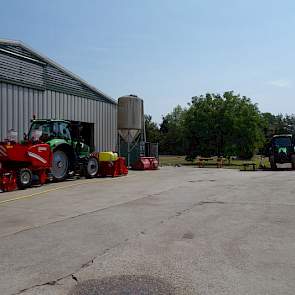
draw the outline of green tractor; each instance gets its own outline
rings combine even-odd
[[[52,176],[55,181],[62,181],[72,175],[79,173],[80,175],[84,175],[89,178],[95,177],[98,173],[99,165],[97,158],[90,156],[91,148],[83,142],[83,138],[80,136],[82,127],[79,122],[73,122],[65,120],[37,119],[33,119],[28,136],[28,140],[35,141],[40,141],[49,144],[53,153],[52,169],[51,170]]]
[[[272,171],[277,169],[277,164],[281,164],[290,163],[292,164],[292,168],[294,171],[295,167],[295,157],[294,142],[294,138],[295,137],[290,134],[284,134],[280,135],[274,135],[271,140],[269,152],[269,159]]]

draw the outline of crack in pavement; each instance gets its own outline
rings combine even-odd
[[[114,249],[123,245],[127,242],[134,238],[138,238],[149,233],[150,230],[142,229],[137,231],[131,235],[131,238],[126,238],[111,247],[105,249],[97,255],[91,259],[84,263],[75,271],[51,281],[34,285],[30,287],[21,290],[14,294],[15,295],[21,294],[32,289],[44,286],[53,286],[58,285],[60,281],[64,279],[71,278],[77,283],[79,278],[75,275],[84,269],[89,267],[98,259],[103,256],[107,254]],[[94,210],[82,213],[75,216],[68,217],[63,219],[42,225],[34,227],[28,228],[24,230],[8,235],[3,237],[7,237],[15,235],[19,233],[35,229],[44,227],[52,224],[69,220],[80,217],[86,215],[90,215],[98,212],[128,204],[132,204],[133,202],[137,202],[144,199],[153,198],[157,197],[166,192],[180,188],[183,186],[183,182],[180,185],[164,190],[156,192],[152,194],[146,194],[142,197],[125,202],[115,204],[107,207]],[[246,202],[227,202],[214,200],[210,201],[203,200],[193,204],[187,208],[182,209],[177,211],[173,214],[162,220],[158,223],[163,224],[174,218],[176,218],[184,214],[188,213],[199,206],[214,204],[227,204],[225,205],[232,204],[243,205],[247,204],[260,205],[267,205],[274,206],[278,205],[291,206],[289,205],[295,206],[295,204],[270,203]],[[236,187],[235,186],[227,190],[230,191],[235,191]],[[218,195],[213,194],[209,197],[215,196],[216,198]]]
[[[69,274],[65,275],[54,280],[43,283],[38,284],[22,289],[12,295],[18,295],[30,290],[40,287],[45,286],[52,286],[57,285],[60,281],[64,279],[71,278],[77,282],[79,281],[76,276],[73,275],[77,273],[93,264],[95,260],[103,256],[112,250],[120,246],[130,240],[130,238],[126,238],[120,242],[109,248],[104,249],[101,254],[99,254],[80,266],[77,270],[74,271]],[[183,185],[178,185],[180,186],[175,187],[152,194],[145,195],[144,197],[114,205],[96,210],[84,213],[74,216],[68,218],[43,225],[27,229],[3,237],[8,237],[20,233],[49,225],[68,220],[91,214],[111,208],[131,203],[140,200],[157,196],[161,194],[172,190],[178,187],[180,187]],[[146,233],[146,230],[141,230],[134,235],[137,237]]]
[[[29,291],[35,288],[41,287],[44,286],[54,286],[59,284],[57,283],[67,278],[71,278],[77,283],[79,282],[78,277],[74,275],[78,273],[82,270],[92,265],[96,259],[97,259],[104,256],[105,255],[110,251],[120,246],[126,242],[130,240],[128,239],[124,239],[124,240],[116,244],[109,248],[104,249],[101,254],[96,255],[85,263],[81,265],[81,267],[75,271],[51,281],[34,285],[23,289],[12,295],[19,295],[27,291]],[[143,234],[141,230],[140,232],[136,233],[135,236],[136,237]]]
[[[201,205],[212,204],[226,204],[226,202],[222,201],[201,201],[197,203],[199,204],[197,205],[203,206]]]
[[[40,287],[45,286],[55,286],[61,281],[68,278],[72,279],[77,283],[79,279],[75,275],[82,270],[91,266],[96,260],[105,255],[112,250],[119,247],[133,238],[125,238],[123,240],[116,244],[111,247],[105,249],[99,254],[93,257],[85,263],[84,263],[77,269],[69,274],[63,276],[51,281],[34,285],[23,289],[12,295],[18,295],[30,290]],[[193,204],[189,207],[179,211],[172,215],[167,217],[166,220],[162,220],[157,224],[164,224],[165,222],[178,217],[184,214],[188,213],[196,207],[211,204],[231,204],[223,201],[211,200],[213,201],[200,201]],[[81,216],[90,214],[118,206],[124,205],[144,199],[158,196],[162,193],[175,189],[175,187],[167,190],[163,190],[163,191],[152,194],[145,195],[144,197],[114,205],[89,212],[83,213],[79,215],[67,218],[66,219],[47,224],[48,225],[70,219],[76,218]],[[142,229],[135,233],[134,238],[138,238],[139,237],[148,234],[149,231],[145,229]],[[30,230],[29,228],[25,231]]]
[[[74,274],[89,266],[94,263],[96,256],[80,266],[79,269],[71,273],[56,279],[51,281],[34,285],[23,289],[12,295],[18,295],[38,287],[47,286],[54,286],[56,285],[62,280],[70,277],[77,282],[78,282],[78,280]],[[103,252],[102,256],[104,254]]]
[[[184,209],[180,211],[177,211],[175,215],[168,217],[167,220],[169,220],[173,218],[177,217],[189,212],[195,208],[195,207],[200,206],[207,204],[226,204],[225,202],[221,201],[201,201],[197,203],[195,203],[191,206],[188,208]],[[164,223],[163,221],[162,223]]]
[[[182,188],[183,184],[164,190],[151,194],[147,194],[140,198],[138,198],[125,202],[118,203],[110,206],[101,208],[91,211],[84,212],[80,214],[72,216],[62,219],[51,222],[41,225],[28,228],[12,233],[6,235],[0,236],[1,238],[5,238],[9,237],[25,232],[36,229],[39,229],[49,225],[55,224],[84,216],[93,214],[98,212],[103,211],[124,205],[133,203],[134,202],[148,198],[159,196],[163,193],[165,193],[173,190],[177,188]]]
[[[38,287],[47,286],[54,286],[58,284],[62,280],[68,278],[72,278],[77,284],[78,279],[75,275],[84,269],[90,266],[99,258],[105,255],[112,250],[119,247],[133,238],[126,238],[109,248],[104,249],[101,254],[96,255],[85,263],[84,263],[76,270],[66,275],[51,281],[39,284],[34,285],[30,287],[23,289],[12,295],[18,295]],[[202,201],[195,203],[191,206],[182,210],[178,211],[172,215],[167,217],[165,221],[170,221],[170,220],[178,217],[191,211],[195,208],[199,206],[214,204],[221,204],[219,205],[228,204],[236,204],[241,205],[250,204],[261,205],[265,205],[265,203],[247,202],[227,202],[214,200],[212,201]],[[145,229],[140,229],[133,237],[137,238],[144,235],[148,234],[149,231]],[[133,200],[129,202],[123,203],[124,204],[136,201],[144,198],[153,197],[160,193],[154,193],[156,194],[151,194],[139,199]],[[165,220],[161,220],[158,224],[164,224]],[[275,205],[286,205],[284,204],[272,204]],[[96,210],[95,212],[101,210]],[[119,205],[114,205],[117,206]]]
[[[109,253],[110,251],[119,247],[133,238],[124,238],[121,242],[117,243],[111,247],[103,250],[102,253],[95,256],[82,265],[78,269],[71,273],[56,279],[56,280],[34,285],[30,287],[23,289],[12,295],[19,295],[25,292],[39,287],[46,286],[54,286],[58,284],[62,280],[68,278],[72,278],[76,283],[80,282],[75,274],[79,273],[82,270],[89,267],[98,259]],[[191,206],[182,210],[178,211],[174,214],[166,218],[166,221],[170,221],[171,219],[176,218],[191,211],[196,207],[208,204],[227,204],[226,202],[214,200],[212,201],[202,201],[195,203]],[[142,229],[134,234],[133,239],[148,234],[149,231],[145,229]],[[166,223],[162,219],[158,224],[160,225]],[[143,198],[154,197],[154,195],[148,195]],[[158,193],[154,194],[157,195]]]
[[[101,257],[105,255],[110,251],[122,245],[131,239],[129,238],[125,238],[124,240],[120,242],[109,248],[104,249],[101,254],[99,254],[86,262],[86,263],[82,264],[78,269],[71,273],[48,282],[37,284],[23,289],[12,295],[19,295],[25,292],[33,289],[36,288],[44,286],[53,286],[57,285],[60,281],[68,278],[72,278],[76,283],[78,282],[78,278],[74,275],[80,272],[80,271],[90,266],[94,263],[94,261]],[[167,218],[167,220],[177,217],[185,213],[190,211],[195,207],[201,204],[195,203],[193,206],[177,212],[173,215]],[[136,238],[147,234],[147,230],[143,229],[142,229],[133,236]],[[161,221],[160,224],[161,224],[165,223]],[[154,195],[148,195],[150,197]]]

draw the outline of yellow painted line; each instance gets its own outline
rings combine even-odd
[[[94,183],[100,183],[109,181],[113,179],[114,178],[109,178],[105,179],[100,179],[99,181],[92,179],[86,180],[82,182],[72,184],[58,187],[34,193],[27,195],[20,196],[13,198],[0,201],[0,206],[7,203],[13,202],[19,200],[28,199],[46,194],[51,192],[69,188],[81,185],[89,184]],[[130,178],[131,176],[127,177]]]

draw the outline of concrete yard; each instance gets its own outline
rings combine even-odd
[[[244,172],[228,169],[201,169],[190,167],[167,167],[157,171],[131,172],[128,177],[70,181],[26,190],[0,194],[0,294],[44,295],[79,294],[87,295],[104,294],[289,294],[294,294],[295,286],[295,173],[291,171],[258,172]]]

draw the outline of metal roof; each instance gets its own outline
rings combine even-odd
[[[102,96],[111,103],[116,104],[118,103],[112,98],[96,88],[88,83],[84,80],[70,71],[66,69],[62,66],[57,63],[46,56],[33,49],[32,48],[21,41],[15,40],[4,39],[0,39],[0,44],[7,45],[12,45],[19,46],[28,51],[45,62],[60,70],[74,79],[77,80],[85,86],[97,94]]]

